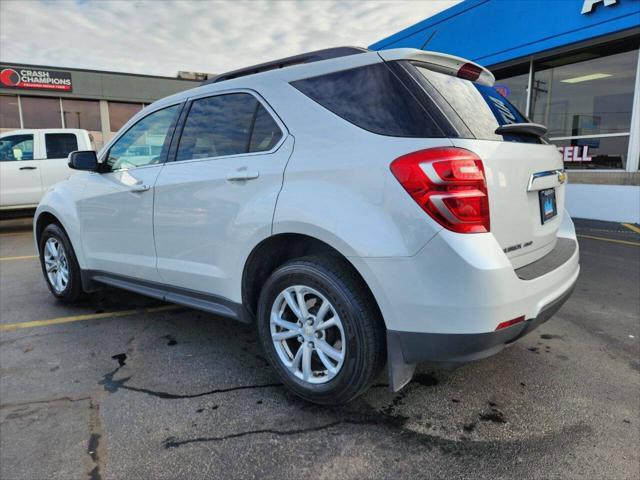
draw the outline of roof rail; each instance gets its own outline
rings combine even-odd
[[[202,83],[204,85],[221,82],[227,80],[262,72],[283,68],[294,65],[308,63],[362,53],[370,51],[367,48],[343,46],[339,47],[329,48],[292,56],[260,64],[228,72],[221,74]]]

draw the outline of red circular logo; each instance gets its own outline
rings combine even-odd
[[[7,68],[0,71],[0,82],[5,85],[10,86],[17,86],[20,82],[20,75],[13,69]]]

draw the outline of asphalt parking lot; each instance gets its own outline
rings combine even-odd
[[[94,295],[83,305],[71,307],[57,303],[48,292],[33,250],[30,220],[13,220],[0,223],[0,477],[5,480],[30,479],[370,478],[527,478],[640,479],[640,234],[620,224],[579,221],[582,272],[574,295],[550,322],[494,357],[452,370],[423,366],[410,386],[398,394],[388,392],[384,376],[364,397],[344,407],[318,407],[299,400],[284,389],[266,364],[252,329],[208,314],[164,304],[122,291],[108,290]]]

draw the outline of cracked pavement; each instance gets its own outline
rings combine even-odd
[[[0,478],[5,479],[109,479],[316,478],[490,478],[591,478],[634,479],[640,477],[640,321],[640,247],[585,239],[581,241],[582,273],[574,295],[553,320],[494,357],[453,369],[423,365],[411,385],[396,395],[389,392],[383,375],[365,396],[343,407],[319,407],[302,401],[285,390],[266,363],[252,328],[187,308],[16,330],[0,334]],[[74,308],[58,304],[48,293],[36,260],[0,262],[0,323],[8,323],[158,306],[158,302],[118,290],[107,290]],[[32,254],[31,233],[15,222],[0,226],[0,258]],[[598,236],[606,236],[608,225],[580,222],[578,230],[598,229]],[[611,238],[639,239],[617,230],[611,232]]]

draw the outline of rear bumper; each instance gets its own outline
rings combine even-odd
[[[579,275],[579,250],[573,225],[569,216],[565,212],[556,247],[544,257],[529,265],[516,270],[491,234],[461,235],[442,230],[416,256],[397,258],[351,258],[371,289],[378,303],[387,327],[387,348],[390,385],[393,390],[398,390],[411,379],[416,364],[422,362],[465,362],[490,356],[529,332],[550,318],[570,296]],[[496,331],[498,324],[524,316],[524,322]]]
[[[529,319],[519,324],[493,332],[470,334],[444,334],[397,331],[389,330],[387,334],[388,344],[400,350],[403,361],[408,364],[426,362],[464,362],[481,359],[495,354],[507,345],[526,335],[551,318],[569,298],[575,288],[575,282],[571,287],[555,300],[545,306],[535,318]]]
[[[579,275],[579,250],[573,225],[569,217],[565,212],[556,247],[544,257],[525,267],[515,269],[492,234],[461,235],[442,230],[413,257],[361,258],[350,258],[374,294],[384,318],[387,330],[401,332],[416,332],[430,334],[483,334],[494,331],[500,323],[523,316],[527,319],[537,319],[544,310],[572,287]]]

